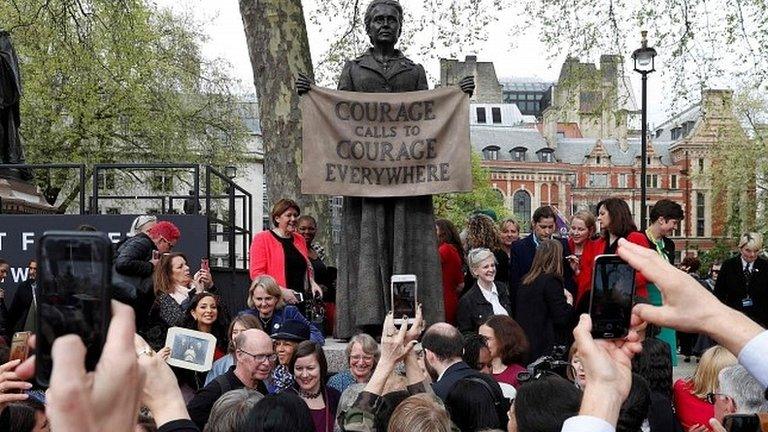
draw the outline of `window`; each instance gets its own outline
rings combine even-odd
[[[557,137],[560,138],[565,138],[565,132],[557,132]]]
[[[705,236],[705,198],[704,193],[700,192],[696,192],[696,212],[697,216],[696,223],[696,236],[701,237]]]
[[[519,190],[513,194],[513,213],[517,217],[519,221],[531,221],[531,196],[527,191],[523,190]]]
[[[517,147],[511,151],[513,160],[516,161],[525,161],[525,157],[526,149],[521,147]]]
[[[552,151],[542,151],[540,152],[539,153],[539,160],[542,162],[554,162],[554,156]]]
[[[652,158],[651,157],[647,157],[646,164],[647,165],[651,165],[652,161]]]
[[[678,175],[672,174],[670,178],[670,189],[678,189],[677,176]]]
[[[106,190],[113,190],[115,187],[115,172],[105,172],[100,170],[97,177],[98,185],[99,189]]]
[[[596,164],[600,165],[601,163],[601,158],[602,157],[598,156],[596,158]]]
[[[618,187],[621,188],[627,188],[628,186],[628,174],[619,174],[618,183],[619,183]]]
[[[680,222],[677,227],[674,231],[672,235],[674,237],[682,237],[682,231],[683,221],[680,221]]]
[[[173,187],[173,177],[164,173],[153,173],[150,179],[150,187],[152,191],[156,191],[167,192],[171,191]]]
[[[698,161],[698,166],[699,172],[703,172],[704,170],[704,160],[703,158],[699,158]]]
[[[589,187],[607,187],[607,183],[608,175],[606,174],[597,174],[591,173],[593,174],[589,174]]]
[[[499,149],[501,149],[497,146],[489,146],[483,149],[483,155],[485,160],[498,160],[499,158]]]
[[[477,123],[486,123],[486,112],[484,107],[477,107],[476,110],[477,119]]]
[[[646,177],[646,187],[653,188],[658,188],[658,175],[656,174],[647,174]]]
[[[491,107],[492,117],[492,121],[494,124],[498,124],[502,123],[501,110],[497,107],[493,107],[492,109]]]

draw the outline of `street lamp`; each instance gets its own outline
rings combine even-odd
[[[647,46],[647,31],[641,31],[642,43],[641,47],[633,52],[632,57],[634,61],[634,70],[642,75],[642,83],[641,134],[641,195],[640,199],[641,203],[641,229],[645,231],[647,223],[647,210],[646,201],[647,190],[646,181],[647,159],[647,75],[655,71],[654,63],[654,59],[656,55],[656,50]]]

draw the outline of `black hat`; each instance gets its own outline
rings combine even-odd
[[[279,330],[271,335],[271,339],[277,339],[294,341],[299,342],[309,340],[310,336],[310,330],[309,325],[301,321],[295,320],[285,320],[279,328]]]

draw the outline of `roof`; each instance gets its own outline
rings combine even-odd
[[[671,133],[672,129],[680,126],[687,122],[691,122],[695,123],[701,116],[701,106],[699,102],[690,106],[678,114],[669,118],[658,126],[653,127],[652,131],[654,134],[661,129],[663,133],[656,139],[663,141],[671,141],[672,137]]]
[[[546,141],[536,128],[510,127],[474,126],[470,126],[470,135],[473,148],[478,152],[482,152],[484,148],[491,146],[495,146],[499,147],[499,160],[511,160],[510,151],[518,147],[525,147],[532,154],[547,147]]]
[[[593,138],[558,138],[557,143],[556,158],[564,163],[577,164],[584,164],[586,156],[590,153],[596,144],[597,140]],[[627,140],[627,150],[623,150],[620,145],[618,140],[614,139],[603,139],[601,142],[606,152],[610,155],[612,164],[622,166],[630,166],[635,164],[636,158],[640,156],[641,152],[641,143],[640,138],[631,138]],[[655,156],[661,157],[661,163],[668,166],[673,164],[669,151],[671,143],[667,142],[648,142],[652,145]]]
[[[503,91],[529,91],[542,92],[547,90],[554,84],[553,82],[535,81],[535,79],[529,78],[503,78],[499,80],[501,85],[503,86]]]

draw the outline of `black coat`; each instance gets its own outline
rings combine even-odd
[[[145,233],[140,233],[123,243],[118,250],[115,260],[115,268],[116,272],[124,276],[133,277],[144,279],[152,276],[154,267],[150,261],[152,258],[152,252],[157,249],[153,241]]]
[[[187,410],[192,421],[202,430],[208,421],[212,408],[215,403],[222,395],[228,391],[244,388],[245,384],[235,375],[235,370],[236,366],[232,366],[222,377],[228,384],[226,389],[222,387],[218,380],[214,380],[202,389],[197,392],[187,405]],[[264,395],[268,394],[266,386],[260,381],[255,389]]]
[[[494,419],[495,410],[494,402],[504,398],[503,393],[499,385],[490,375],[481,373],[462,361],[448,367],[439,380],[432,385],[436,396],[444,401],[446,409],[455,425],[462,431],[472,431],[486,429],[494,429],[503,427],[506,419]],[[473,383],[460,391],[455,388],[459,381],[471,377],[486,381],[487,387],[479,383]],[[489,392],[488,387],[493,391]]]
[[[530,284],[521,286],[517,292],[516,313],[515,318],[527,335],[530,346],[529,359],[534,360],[541,356],[550,354],[554,345],[567,345],[569,341],[569,333],[573,328],[575,315],[573,306],[568,304],[565,297],[563,281],[550,274],[542,274]]]
[[[517,291],[524,276],[530,271],[536,251],[536,245],[533,239],[534,234],[532,233],[525,238],[512,243],[511,248],[511,261],[509,271],[509,293],[513,302],[513,310],[516,310],[515,302],[517,297]],[[571,254],[567,241],[563,239],[556,239],[561,242],[563,249],[563,266],[565,286],[575,297],[577,289],[573,272],[568,261],[564,258]]]
[[[18,285],[17,289],[7,313],[6,330],[8,338],[11,339],[15,332],[23,331],[32,302],[33,298],[32,291],[32,285],[35,281],[32,279],[28,279]]]
[[[768,326],[768,261],[759,257],[753,264],[753,272],[749,281],[745,278],[740,254],[723,262],[715,287],[715,294],[721,302],[732,308],[744,313],[763,327]],[[752,300],[754,306],[744,307],[743,300],[747,297],[747,293]]]
[[[457,314],[457,327],[463,333],[476,333],[478,329],[490,316],[494,315],[492,306],[484,297],[479,286],[476,284],[465,294],[460,298]],[[512,305],[506,284],[496,281],[495,284],[498,292],[500,304],[506,309],[509,316],[512,316]]]

